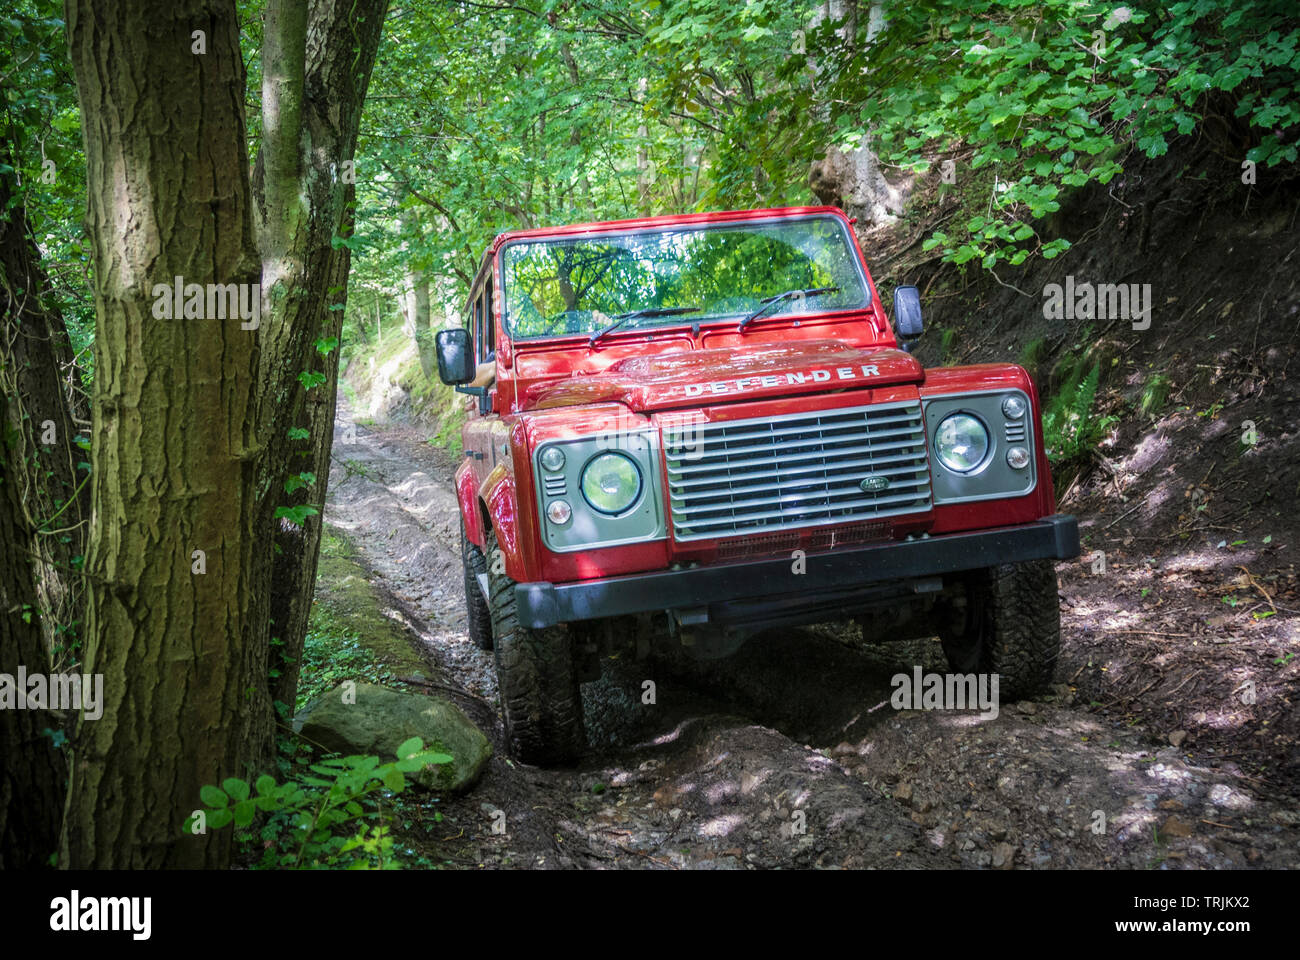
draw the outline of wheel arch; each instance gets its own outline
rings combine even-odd
[[[525,532],[522,527],[514,478],[500,464],[487,475],[478,491],[477,500],[480,505],[484,538],[489,528],[495,533],[498,547],[503,555],[506,575],[517,582],[528,581],[528,559],[525,555],[527,545]]]

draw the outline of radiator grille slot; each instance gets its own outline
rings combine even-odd
[[[663,429],[670,511],[677,541],[720,538],[850,522],[929,510],[931,501],[925,430],[919,401],[761,419],[667,426]]]

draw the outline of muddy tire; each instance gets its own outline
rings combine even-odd
[[[524,763],[540,766],[565,765],[575,760],[586,747],[583,713],[572,635],[564,624],[534,631],[519,624],[513,579],[489,569],[489,596],[498,685],[507,745],[512,756]],[[492,556],[496,548],[495,533],[488,532],[487,555]]]
[[[462,561],[464,570],[464,590],[467,608],[467,631],[470,638],[480,649],[489,650],[493,648],[493,638],[491,616],[487,599],[483,595],[477,574],[486,574],[488,570],[487,560],[482,550],[467,539],[463,517],[460,525]]]
[[[971,574],[967,582],[967,600],[964,632],[940,636],[950,669],[956,673],[998,673],[1000,699],[1011,701],[1039,694],[1050,684],[1060,651],[1060,622],[1057,579],[1054,560],[1040,560],[990,567]]]

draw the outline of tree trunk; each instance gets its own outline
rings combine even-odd
[[[181,825],[199,805],[199,787],[256,770],[268,752],[273,722],[266,690],[267,616],[254,564],[263,539],[256,527],[254,416],[258,332],[242,328],[241,318],[211,319],[206,301],[198,307],[204,318],[159,316],[177,277],[185,284],[257,284],[259,277],[252,226],[243,107],[245,80],[235,8],[229,0],[176,0],[163,6],[144,0],[67,0],[66,17],[81,106],[87,165],[87,226],[93,248],[96,315],[92,498],[95,526],[86,564],[90,580],[86,671],[104,674],[103,716],[81,721],[75,741],[62,863],[77,868],[217,867],[228,861],[229,831],[185,836]]]
[[[579,88],[581,79],[577,63],[572,51],[572,45],[568,40],[560,44],[560,50],[568,70],[570,81],[575,90]],[[591,185],[586,173],[586,165],[580,165],[578,169],[578,184],[581,189],[584,213],[591,204]],[[570,147],[577,147],[581,142],[581,132],[576,122],[571,129],[569,141]]]
[[[272,634],[279,642],[274,645],[272,697],[284,714],[293,710],[319,551],[323,503],[328,481],[338,370],[338,352],[351,252],[345,242],[352,230],[356,176],[368,175],[353,165],[359,122],[388,0],[315,0],[305,15],[300,0],[268,0],[263,89],[264,140],[255,175],[264,199],[259,241],[263,262],[263,352],[266,379],[258,418],[267,453],[258,476],[265,529],[276,529],[270,566]],[[309,506],[317,512],[298,523],[273,518],[276,507]],[[307,485],[286,493],[285,481],[306,473]],[[288,440],[289,428],[307,429],[307,440]],[[304,374],[322,380],[313,386],[298,379]]]
[[[403,242],[403,249],[406,254],[406,285],[405,300],[407,308],[407,321],[410,326],[412,339],[417,349],[422,371],[427,381],[436,377],[436,361],[430,317],[429,281],[424,271],[413,265],[413,258],[419,255],[421,228],[420,219],[410,214],[403,218],[404,233],[412,233],[416,239],[417,243]]]
[[[0,708],[0,870],[41,868],[58,848],[66,771],[64,758],[43,730],[61,728],[63,724],[46,710]],[[0,565],[0,671],[16,678],[17,668],[22,665],[30,673],[48,673],[48,663],[38,617],[34,615],[39,602],[32,559],[15,548],[29,537],[21,511],[21,470],[14,470],[14,450],[6,446],[0,454],[0,542],[6,546],[5,562]],[[0,424],[9,424],[11,413],[8,394],[0,391]],[[25,696],[26,689],[17,689],[16,696]]]
[[[812,163],[809,173],[809,188],[824,203],[839,206],[859,222],[854,227],[860,238],[873,230],[893,225],[902,214],[914,180],[910,175],[886,176],[870,144],[869,137],[864,137],[861,145],[850,151],[831,145],[823,158]],[[826,4],[825,13],[814,17],[809,29],[815,28],[825,18],[844,21],[839,35],[853,53],[857,49],[858,13],[856,0],[835,0]],[[870,5],[865,45],[869,45],[886,24],[883,4],[876,2]]]
[[[77,428],[74,416],[86,422],[89,413],[79,391],[81,381],[62,316],[47,305],[48,282],[12,172],[0,176],[0,391],[7,395],[9,419],[0,421],[0,430],[6,430],[11,481],[20,492],[17,538],[5,543],[39,560],[33,570],[37,595],[34,614],[56,670],[76,658],[71,647],[78,635],[74,625],[84,621],[83,579],[73,566],[83,554],[89,510],[88,473],[76,465],[89,459],[76,444]],[[0,138],[0,162],[11,166],[20,147]]]
[[[0,542],[4,547],[4,563],[0,565],[0,671],[17,680],[17,668],[46,676],[71,665],[74,624],[83,619],[83,576],[73,568],[73,560],[83,550],[89,491],[77,488],[76,463],[82,459],[75,441],[74,408],[84,412],[77,393],[66,393],[62,371],[80,384],[62,316],[46,307],[48,285],[12,171],[0,175]],[[45,709],[13,709],[16,703],[0,710],[0,870],[45,867],[58,848],[67,774],[65,758],[53,739],[64,734],[69,718]],[[0,161],[11,167],[19,149],[7,140],[0,140]]]

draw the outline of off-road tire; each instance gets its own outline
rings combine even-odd
[[[940,637],[951,670],[956,673],[995,673],[999,675],[999,698],[1011,701],[1039,694],[1050,684],[1060,651],[1060,619],[1056,570],[1053,560],[1039,560],[1013,564],[1003,564],[973,572],[968,578],[965,631]]]
[[[460,524],[462,562],[464,570],[464,588],[467,610],[467,631],[470,638],[480,649],[489,650],[493,648],[493,635],[490,609],[476,575],[488,572],[487,560],[482,550],[467,539],[463,517]]]
[[[489,597],[496,662],[496,671],[507,745],[512,756],[526,764],[541,766],[567,765],[580,756],[586,745],[582,702],[574,654],[574,640],[567,626],[559,625],[537,630],[520,626],[513,580],[503,573],[495,573],[489,565]],[[488,533],[487,555],[491,557],[496,549],[495,533]]]

